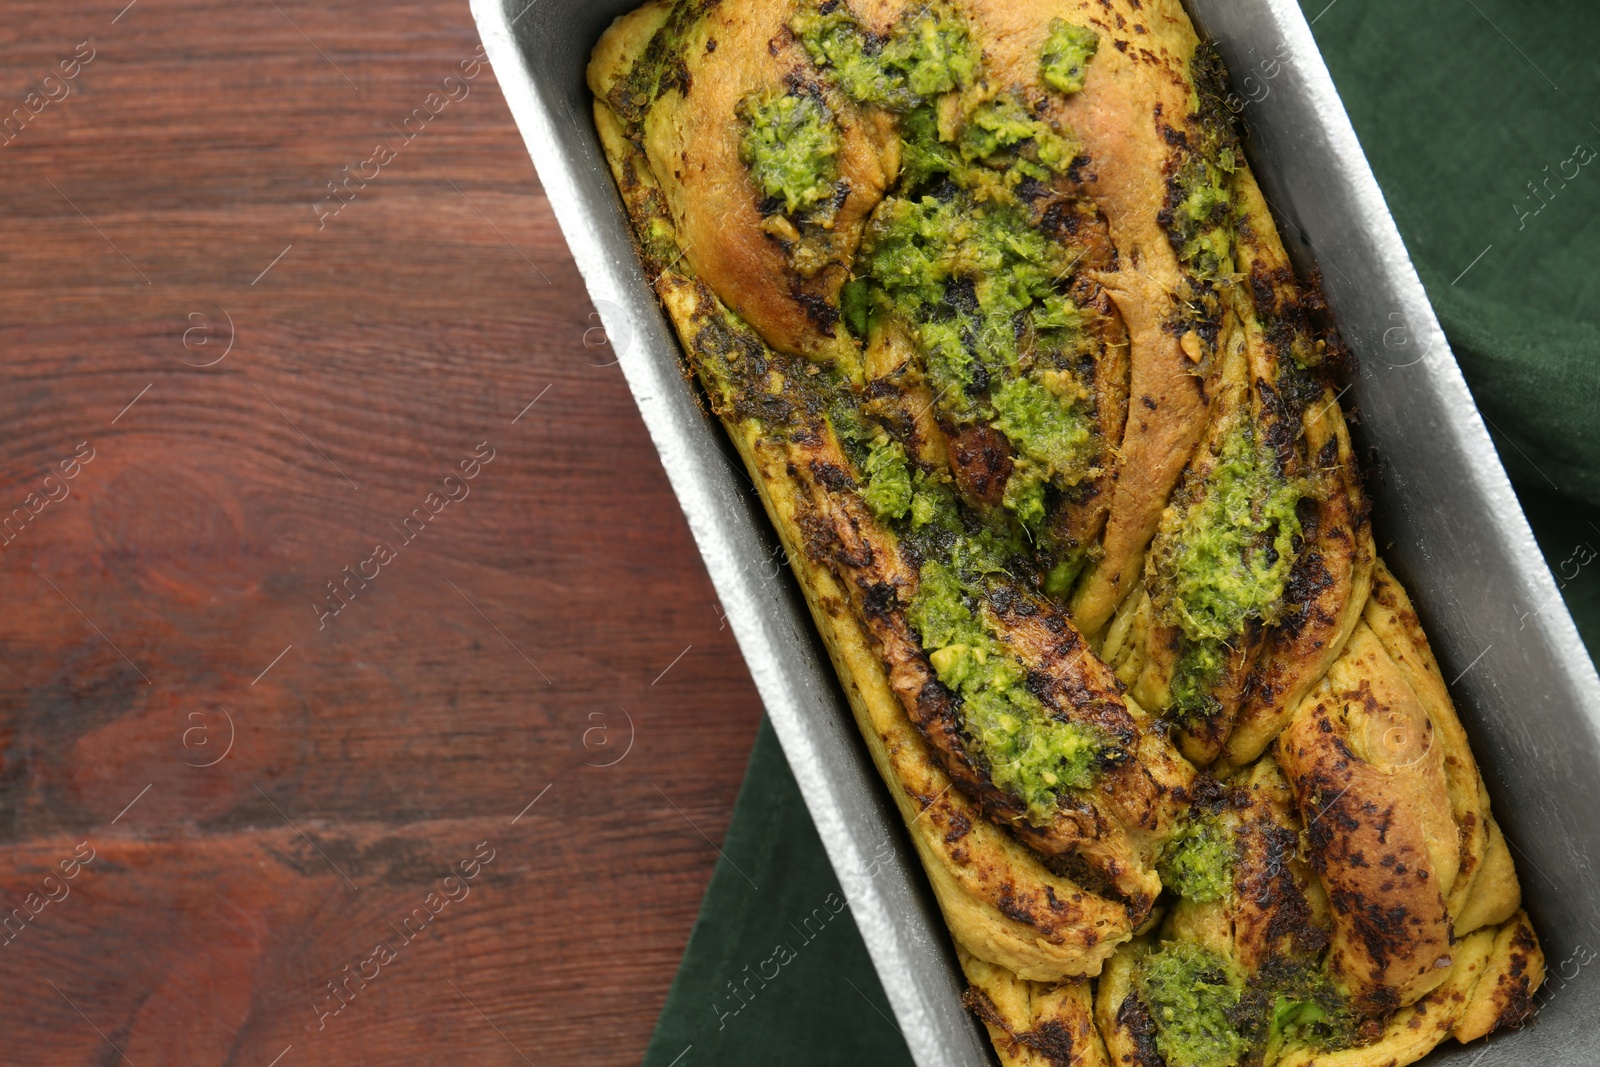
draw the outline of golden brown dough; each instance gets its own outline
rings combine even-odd
[[[1486,956],[1482,970],[1452,1031],[1457,1041],[1470,1042],[1504,1026],[1519,1027],[1531,1019],[1535,1009],[1532,996],[1542,983],[1545,973],[1545,962],[1537,938],[1525,913],[1519,912],[1495,932],[1493,944]]]
[[[985,1023],[1004,1067],[1109,1067],[1105,1048],[1093,1020],[1092,983],[1082,978],[1051,984],[1023,981],[1003,969],[961,952],[960,963],[971,984],[967,999],[974,1013]]]
[[[1328,890],[1334,925],[1329,969],[1372,1015],[1409,1004],[1441,982],[1452,962],[1450,917],[1444,898],[1460,867],[1460,849],[1444,768],[1444,746],[1436,741],[1437,728],[1369,628],[1359,625],[1322,685],[1305,699],[1278,743],[1279,758],[1296,791],[1311,850],[1311,861]]]

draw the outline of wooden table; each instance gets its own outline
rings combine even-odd
[[[760,708],[685,527],[488,67],[473,71],[478,40],[465,3],[278,0],[14,0],[1,37],[0,330],[5,358],[0,396],[0,567],[7,609],[0,624],[0,915],[0,1061],[11,1064],[203,1065],[637,1063],[665,996],[726,826]]]

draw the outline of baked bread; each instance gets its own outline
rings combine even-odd
[[[1175,0],[656,0],[615,21],[588,68],[598,128],[649,275],[681,338],[688,364],[744,460],[785,546],[877,766],[900,807],[970,979],[969,1001],[1006,1064],[1405,1064],[1452,1036],[1464,1041],[1527,1019],[1544,963],[1471,751],[1407,595],[1377,556],[1335,380],[1349,365],[1314,290],[1297,280],[1240,147],[1222,67]]]

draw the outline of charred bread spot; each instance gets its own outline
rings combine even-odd
[[[1156,1043],[1156,1026],[1147,1008],[1136,993],[1130,992],[1119,1007],[1115,1018],[1118,1026],[1129,1039],[1131,1046],[1131,1067],[1167,1067],[1165,1059],[1161,1056]]]
[[[1040,218],[1040,230],[1058,241],[1069,241],[1077,236],[1082,221],[1075,202],[1064,198],[1052,199]]]
[[[1290,411],[1284,398],[1272,384],[1261,378],[1254,383],[1260,407],[1258,421],[1262,427],[1264,440],[1276,455],[1280,470],[1289,470],[1295,458],[1295,449],[1301,435],[1298,414]]]
[[[977,503],[992,507],[1000,503],[1013,466],[1012,449],[1004,434],[986,425],[974,425],[963,429],[952,438],[950,453],[952,473],[963,496]]]
[[[1043,855],[1043,860],[1047,869],[1078,884],[1091,893],[1112,900],[1123,899],[1113,880],[1103,871],[1088,864],[1082,857],[1069,853]],[[1148,912],[1148,906],[1138,910],[1131,902],[1126,901],[1131,919],[1137,912],[1139,922]]]
[[[838,465],[820,460],[813,460],[811,464],[811,471],[814,477],[830,490],[837,492],[854,487],[856,481],[849,471]]]
[[[801,534],[801,543],[808,558],[816,562],[824,563],[833,556],[839,542],[831,524],[813,511],[803,511],[796,518]]]
[[[1238,893],[1250,898],[1267,915],[1266,940],[1270,945],[1288,940],[1296,952],[1316,958],[1328,945],[1328,932],[1315,923],[1304,893],[1296,880],[1291,863],[1299,850],[1299,834],[1265,819],[1250,827],[1260,845],[1253,850],[1255,865],[1238,884]]]
[[[1297,636],[1307,619],[1310,606],[1323,592],[1334,587],[1336,580],[1328,569],[1322,553],[1313,549],[1302,553],[1297,559],[1285,587],[1285,601],[1289,608],[1278,626],[1291,636]]]
[[[998,910],[1004,915],[1014,921],[1031,926],[1039,925],[1038,919],[1025,903],[1017,898],[1012,887],[1008,885],[1003,890],[997,902]]]
[[[863,589],[863,611],[871,619],[886,620],[895,612],[900,610],[899,591],[893,584],[883,581],[864,584]]]
[[[1045,1021],[1035,1028],[1017,1033],[1016,1038],[1018,1043],[1031,1049],[1043,1057],[1050,1067],[1073,1067],[1078,1060],[1074,1053],[1074,1033],[1064,1024],[1054,1019]]]
[[[1502,976],[1495,991],[1496,995],[1502,997],[1504,1006],[1495,1020],[1492,1029],[1507,1026],[1518,1029],[1532,1018],[1536,1010],[1533,1000],[1532,962],[1540,950],[1537,940],[1527,923],[1519,923],[1511,942],[1511,961],[1506,974]]]
[[[963,1005],[983,1023],[1010,1034],[1010,1027],[990,997],[979,988],[970,984],[962,996]]]
[[[795,286],[790,295],[801,307],[805,314],[821,335],[831,338],[835,336],[834,328],[840,317],[839,310],[826,297]]]

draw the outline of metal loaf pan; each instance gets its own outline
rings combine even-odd
[[[1469,1048],[1448,1041],[1428,1062],[1434,1065],[1588,1067],[1600,1056],[1600,980],[1583,969],[1600,948],[1600,894],[1595,883],[1600,837],[1600,683],[1540,553],[1295,0],[1189,0],[1190,12],[1227,61],[1251,133],[1246,150],[1293,255],[1318,269],[1341,332],[1361,362],[1343,403],[1361,411],[1359,432],[1381,549],[1419,605],[1517,858],[1527,906],[1544,940],[1551,975],[1534,1024]],[[988,1041],[960,1004],[962,980],[943,923],[883,785],[878,778],[750,483],[680,369],[680,348],[638,264],[624,213],[594,129],[583,69],[602,30],[639,0],[471,0],[494,69],[668,475],[915,1059],[923,1067],[992,1064]]]

